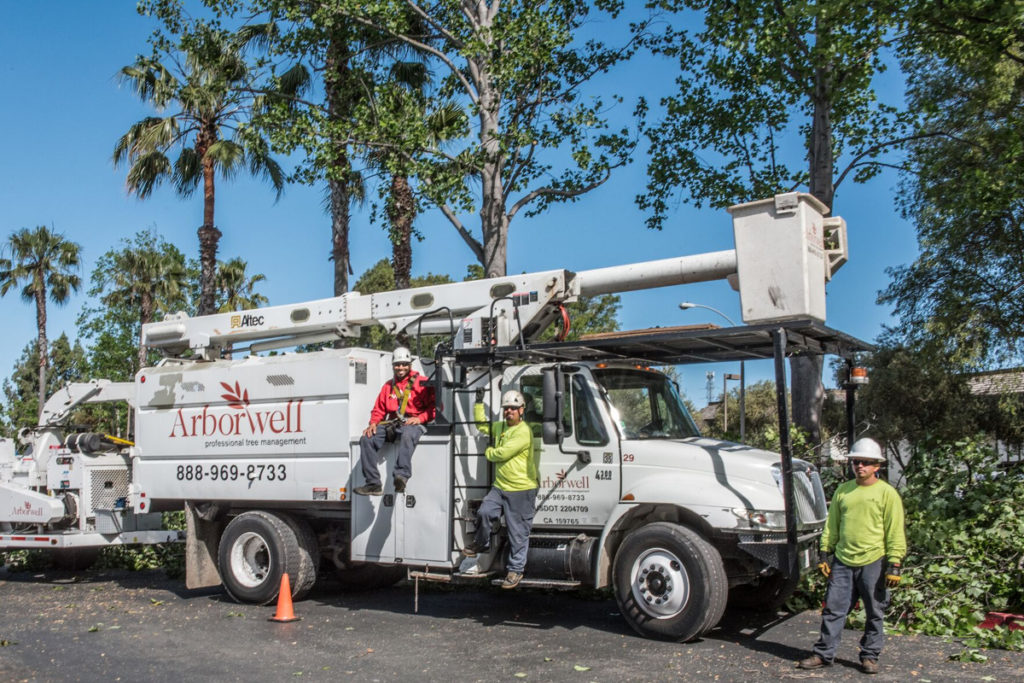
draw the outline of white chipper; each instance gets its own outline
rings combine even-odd
[[[577,272],[559,270],[365,295],[355,292],[313,302],[191,318],[182,313],[143,327],[143,342],[165,358],[138,373],[133,383],[94,382],[70,385],[47,401],[39,426],[22,431],[20,451],[10,441],[0,444],[0,549],[46,548],[63,553],[121,543],[155,543],[178,539],[178,532],[161,529],[159,512],[186,508],[187,586],[219,585],[240,602],[270,603],[287,571],[294,598],[302,598],[325,569],[352,585],[383,586],[401,579],[486,582],[504,567],[501,533],[470,575],[460,571],[461,550],[472,537],[476,508],[491,484],[492,467],[482,455],[488,441],[474,426],[471,407],[478,389],[484,389],[493,415],[501,390],[521,390],[540,455],[540,486],[524,586],[613,587],[625,619],[644,636],[689,640],[715,627],[728,601],[750,605],[776,604],[788,596],[808,562],[826,514],[822,485],[813,465],[781,455],[701,437],[672,380],[651,366],[742,358],[780,358],[795,353],[853,354],[860,342],[825,327],[825,282],[846,259],[846,225],[808,195],[794,193],[731,208],[736,250]],[[438,416],[416,449],[407,490],[396,494],[388,477],[380,497],[352,496],[362,479],[358,463],[359,439],[377,391],[390,376],[390,353],[358,347],[261,356],[263,351],[357,336],[364,325],[382,325],[391,333],[443,335],[447,340],[413,363],[437,388]],[[745,325],[731,328],[668,328],[540,343],[540,334],[552,324],[565,324],[565,305],[582,296],[659,287],[725,278],[739,291]],[[101,401],[124,401],[135,415],[131,441],[74,430],[71,418],[77,405]],[[388,446],[383,466],[394,467]]]

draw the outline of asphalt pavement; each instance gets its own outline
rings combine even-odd
[[[526,589],[506,591],[488,587],[457,588],[420,584],[417,614],[412,583],[366,593],[342,593],[330,581],[321,582],[310,597],[294,605],[300,621],[284,624],[269,622],[275,608],[235,604],[219,589],[189,590],[160,571],[101,570],[75,573],[60,571],[13,573],[0,569],[0,681],[263,681],[328,680],[381,681],[415,680],[466,683],[473,681],[737,681],[799,679],[834,681],[1024,681],[1024,653],[985,650],[986,662],[960,662],[949,659],[965,648],[941,637],[889,636],[878,675],[868,677],[857,669],[857,632],[846,631],[836,664],[824,670],[804,671],[794,668],[817,636],[817,613],[767,615],[728,611],[720,626],[702,640],[686,644],[646,640],[634,634],[618,613],[614,599],[596,591],[585,595]]]

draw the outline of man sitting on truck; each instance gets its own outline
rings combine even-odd
[[[504,513],[510,547],[506,576],[501,586],[506,589],[515,588],[522,579],[527,557],[529,538],[535,512],[535,501],[539,485],[537,454],[533,447],[533,433],[523,418],[526,400],[518,390],[505,391],[502,399],[503,423],[488,423],[480,395],[474,407],[474,416],[478,429],[485,434],[496,436],[495,445],[486,449],[485,455],[488,460],[497,464],[493,486],[479,507],[474,540],[463,551],[467,557],[473,557],[480,553],[489,551],[492,528]]]
[[[434,390],[425,377],[411,369],[411,355],[408,348],[399,347],[394,350],[392,361],[394,377],[384,384],[371,411],[370,421],[360,440],[360,462],[365,484],[354,489],[355,493],[361,495],[381,495],[383,491],[378,464],[380,449],[387,443],[398,442],[396,463],[394,470],[394,491],[402,494],[411,475],[411,457],[419,440],[426,431],[425,424],[433,420],[436,413]]]

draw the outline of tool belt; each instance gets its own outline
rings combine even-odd
[[[404,419],[397,417],[382,422],[377,426],[384,427],[385,431],[385,443],[394,443],[398,438],[398,430],[404,423]]]

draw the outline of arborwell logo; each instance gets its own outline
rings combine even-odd
[[[554,479],[550,476],[546,476],[540,483],[540,489],[550,489],[554,488],[584,490],[589,490],[590,486],[589,479],[589,475],[572,478],[568,477],[565,469],[563,469],[556,474]]]
[[[201,412],[186,415],[181,407],[177,410],[170,437],[223,436],[260,436],[268,433],[277,434],[302,433],[302,399],[288,401],[285,407],[262,410],[251,409],[247,388],[243,390],[238,381],[233,386],[221,381],[221,385],[227,393],[221,395],[233,412],[211,411],[209,405],[204,406]]]
[[[232,315],[230,318],[230,325],[231,329],[235,329],[245,327],[256,327],[264,324],[264,316],[252,314],[245,314],[243,315]]]
[[[19,518],[43,517],[44,510],[41,508],[33,508],[31,502],[27,500],[23,502],[23,507],[14,507],[12,510],[12,517]]]

